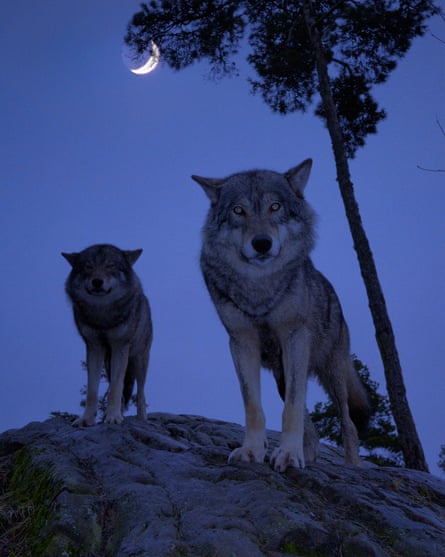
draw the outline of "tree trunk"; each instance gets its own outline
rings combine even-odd
[[[394,335],[370,246],[363,227],[350,176],[348,161],[345,151],[342,134],[332,93],[326,60],[324,54],[320,36],[313,17],[311,0],[304,0],[303,7],[306,25],[315,56],[319,83],[319,90],[326,115],[327,125],[333,148],[339,186],[359,263],[361,274],[364,281],[378,345],[383,363],[388,393],[392,411],[395,420],[406,467],[428,472],[428,467],[407,399],[402,372]]]

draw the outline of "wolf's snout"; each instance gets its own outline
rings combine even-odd
[[[94,278],[93,278],[91,282],[92,286],[95,290],[99,290],[102,289],[104,281],[100,278],[96,277]]]
[[[263,254],[267,254],[270,250],[273,244],[272,239],[270,236],[262,234],[256,236],[251,240],[252,245],[256,252]]]

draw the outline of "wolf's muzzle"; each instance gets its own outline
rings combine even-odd
[[[92,286],[94,290],[101,290],[103,286],[103,279],[99,278],[93,278],[91,282]]]
[[[251,243],[256,252],[263,255],[267,254],[270,250],[272,248],[273,242],[272,238],[270,236],[263,234],[258,234],[252,239]]]
[[[105,282],[102,278],[98,277],[93,277],[90,282],[88,290],[89,293],[93,295],[102,295],[107,294],[111,292],[111,288],[105,288]]]

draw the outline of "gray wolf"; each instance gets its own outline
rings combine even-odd
[[[260,366],[272,371],[284,404],[280,445],[271,455],[271,463],[277,471],[284,471],[288,466],[305,467],[305,457],[314,458],[306,449],[305,429],[312,425],[305,414],[307,380],[309,375],[315,376],[336,404],[341,421],[346,463],[360,465],[357,429],[365,429],[369,416],[369,406],[365,390],[352,365],[349,349],[349,334],[339,301],[331,284],[314,266],[309,255],[314,245],[314,213],[304,197],[304,189],[309,177],[312,161],[308,159],[283,174],[266,170],[256,170],[234,174],[222,180],[191,176],[203,189],[211,203],[204,228],[200,263],[205,282],[218,314],[229,335],[231,353],[240,384],[246,418],[245,438],[242,446],[231,453],[228,461],[250,461],[263,462],[267,446],[264,415],[261,404],[260,387]]]
[[[132,393],[135,381],[137,382],[137,416],[142,419],[146,419],[146,405],[144,388],[153,334],[150,307],[139,280],[132,267],[142,253],[142,249],[124,251],[112,245],[98,244],[89,247],[78,253],[61,253],[71,266],[71,271],[66,281],[65,290],[71,302],[76,326],[86,345],[87,366],[88,376],[86,406],[82,416],[72,423],[77,426],[87,426],[95,424],[97,409],[99,383],[102,369],[105,368],[109,382],[108,402],[104,420],[107,423],[122,423],[122,410],[126,409]]]

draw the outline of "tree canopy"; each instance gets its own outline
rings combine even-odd
[[[229,75],[237,71],[236,56],[247,43],[248,47],[247,61],[255,71],[256,77],[249,79],[253,92],[259,94],[273,111],[284,114],[296,111],[305,111],[315,102],[315,115],[325,119],[325,108],[319,98],[316,61],[305,20],[302,1],[228,0],[155,0],[141,4],[141,10],[133,16],[124,41],[139,54],[147,49],[153,40],[160,49],[163,60],[173,69],[179,70],[204,59],[208,61],[212,74]],[[366,135],[376,133],[378,124],[387,115],[371,95],[372,86],[385,82],[399,60],[406,54],[414,38],[425,33],[427,18],[439,11],[433,0],[314,0],[310,3],[328,65],[334,99],[348,157],[353,157],[358,147],[364,146]]]

